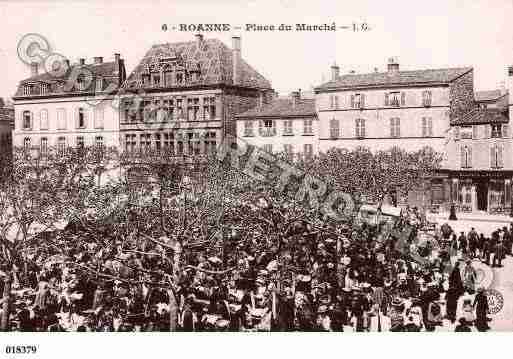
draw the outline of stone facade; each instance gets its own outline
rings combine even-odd
[[[471,70],[450,82],[450,91],[449,95],[450,105],[450,115],[451,119],[459,118],[477,107],[474,96],[474,80],[473,71]]]
[[[134,150],[144,148],[164,149],[178,156],[199,156],[215,151],[217,146],[227,134],[235,135],[236,131],[234,116],[256,106],[260,96],[272,91],[270,83],[246,63],[241,56],[241,42],[239,37],[232,38],[232,50],[217,39],[204,39],[201,35],[197,35],[195,40],[183,43],[154,45],[147,53],[129,77],[123,89],[121,112],[121,140],[126,149]]]

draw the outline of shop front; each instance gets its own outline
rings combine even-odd
[[[513,177],[513,171],[449,171],[445,172],[445,178],[441,179],[433,179],[431,182],[431,201],[432,205],[442,205],[446,207],[452,203],[456,205],[457,210],[461,212],[483,212],[500,214],[502,213],[509,214],[511,211],[511,188]]]

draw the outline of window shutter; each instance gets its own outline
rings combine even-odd
[[[389,106],[389,94],[387,93],[385,93],[385,106]]]
[[[103,123],[104,118],[103,120],[104,115],[103,108],[102,108],[98,106],[94,108],[94,127],[97,128],[103,128],[104,124]]]
[[[364,137],[366,136],[365,131],[365,120],[363,119],[360,120],[361,132],[361,136]]]
[[[330,95],[330,108],[333,108],[334,106],[334,96],[332,95]]]
[[[491,136],[491,125],[487,124],[483,125],[485,126],[485,138],[490,138]]]
[[[75,126],[78,130],[79,126],[79,108],[76,108],[75,111]]]
[[[354,95],[351,95],[351,108],[354,108],[355,104],[355,99]]]
[[[432,118],[429,118],[427,119],[428,123],[428,136],[433,136],[433,123]]]
[[[422,137],[427,137],[427,124],[426,122],[427,120],[424,116],[422,119],[422,125],[421,123],[422,129]]]
[[[405,92],[401,92],[401,106],[405,106],[405,97],[406,93]]]
[[[365,106],[365,94],[361,94],[360,96],[361,104],[361,108],[364,108]]]
[[[509,138],[509,128],[508,124],[503,124],[503,130],[502,128],[503,132],[502,130],[503,133],[502,134],[504,138]]]
[[[464,146],[460,146],[460,165],[463,169],[465,166],[465,148]]]
[[[394,118],[391,118],[390,121],[390,137],[394,137]]]
[[[502,144],[500,145],[498,145],[498,156],[497,154],[498,160],[497,159],[498,164],[498,167],[502,168],[503,166],[503,148]]]
[[[495,146],[491,146],[490,149],[490,167],[494,168],[496,164],[495,161]]]
[[[263,121],[261,120],[259,120],[259,135],[262,135],[263,133]]]
[[[473,125],[473,133],[472,135],[473,139],[478,139],[478,125]]]
[[[472,148],[470,145],[468,148],[468,167],[472,167]]]

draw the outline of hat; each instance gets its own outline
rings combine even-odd
[[[328,307],[326,305],[322,305],[320,306],[319,306],[317,311],[319,314],[322,313],[326,313],[328,311]]]
[[[309,275],[298,275],[297,279],[299,280],[297,281],[306,282],[310,282],[311,280],[311,276]]]
[[[229,326],[230,322],[230,321],[225,319],[221,319],[216,321],[216,327],[221,328],[227,328]]]
[[[393,305],[391,306],[399,306],[403,305],[404,301],[404,300],[398,297],[394,298],[391,304]]]
[[[214,257],[209,257],[208,260],[209,261],[213,263],[218,263],[222,262],[222,260],[216,256],[212,256]]]

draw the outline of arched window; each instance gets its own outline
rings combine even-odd
[[[461,167],[464,168],[471,168],[472,166],[472,148],[469,146],[466,145],[461,147]]]
[[[32,127],[32,113],[29,111],[25,111],[23,112],[22,123],[23,121],[22,125],[24,130],[30,130]]]

